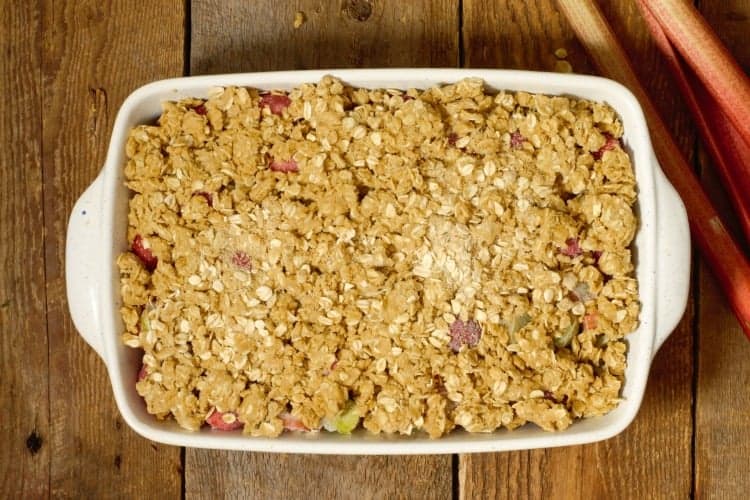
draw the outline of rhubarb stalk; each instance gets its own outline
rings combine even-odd
[[[750,162],[750,148],[736,128],[726,117],[724,111],[717,102],[684,64],[662,27],[649,9],[646,0],[638,0],[645,21],[657,46],[664,55],[696,122],[698,129],[732,203],[745,235],[746,240],[750,242],[750,200],[746,201],[747,194],[750,193]]]
[[[746,143],[750,143],[750,80],[705,20],[691,3],[684,0],[643,0],[644,4],[660,25],[668,38],[705,86],[707,90],[724,111]]]
[[[594,62],[603,74],[628,86],[641,104],[649,124],[653,144],[663,170],[685,203],[693,237],[703,256],[715,274],[746,336],[750,339],[750,264],[732,237],[727,231],[716,210],[704,191],[698,179],[681,152],[637,77],[623,47],[622,47],[596,4],[593,0],[558,0],[559,6]]]

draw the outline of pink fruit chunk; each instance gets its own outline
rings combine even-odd
[[[157,268],[158,259],[152,253],[151,249],[145,247],[143,239],[141,235],[137,234],[134,238],[131,249],[136,256],[140,259],[144,266],[149,272],[153,272]]]
[[[147,369],[145,365],[142,365],[137,375],[137,381],[139,382],[143,380],[147,377],[148,373]]]
[[[206,420],[210,427],[215,430],[226,431],[230,431],[240,429],[245,425],[238,420],[233,412],[228,412],[222,413],[215,409]],[[234,415],[235,419],[230,423],[224,420],[224,416],[228,414]]]
[[[517,149],[521,147],[522,147],[523,143],[525,140],[524,136],[519,132],[515,131],[511,133],[510,140],[510,144],[512,148]]]
[[[201,115],[205,115],[207,114],[207,110],[203,103],[198,105],[192,107],[192,108],[197,114]]]
[[[294,158],[286,161],[272,160],[269,165],[269,168],[273,171],[286,173],[295,172],[295,173],[299,171],[298,165]]]
[[[598,314],[595,312],[587,314],[583,316],[583,326],[585,330],[593,330],[597,328],[598,324]]]
[[[569,257],[574,258],[579,256],[583,254],[583,251],[579,245],[579,242],[577,238],[567,238],[565,244],[566,242],[566,247],[560,249],[560,253]]]
[[[454,352],[459,352],[462,346],[466,345],[469,347],[473,347],[477,345],[482,335],[482,330],[481,326],[477,321],[473,320],[463,321],[457,318],[450,326],[449,331],[451,338],[449,346]]]
[[[261,96],[260,101],[260,108],[268,107],[273,114],[281,115],[286,108],[291,104],[291,100],[288,96],[284,95],[266,93]]]
[[[252,265],[251,260],[248,254],[241,250],[236,250],[232,255],[231,259],[233,264],[237,267],[243,270],[248,270],[252,269]]]
[[[279,415],[279,418],[283,421],[284,429],[294,431],[301,431],[308,432],[310,429],[304,425],[301,419],[291,414],[291,413],[286,412]]]
[[[605,144],[597,151],[592,152],[592,156],[597,160],[601,159],[604,153],[604,152],[613,150],[620,145],[619,139],[615,138],[609,134],[605,134],[606,140]]]

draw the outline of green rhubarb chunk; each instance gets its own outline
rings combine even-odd
[[[553,339],[554,345],[559,348],[562,348],[568,346],[572,340],[574,336],[578,333],[580,325],[576,320],[573,320],[569,326],[565,328],[557,335]]]
[[[338,434],[351,434],[354,429],[358,426],[360,418],[357,408],[354,402],[349,402],[345,408],[336,415],[333,420],[333,426]]]
[[[523,313],[523,314],[513,317],[512,321],[506,323],[508,326],[510,341],[512,343],[516,343],[517,339],[515,334],[522,329],[531,322],[531,317],[527,313]]]
[[[143,333],[147,333],[151,331],[151,327],[149,318],[148,317],[148,311],[145,307],[141,314],[140,319],[140,331]]]

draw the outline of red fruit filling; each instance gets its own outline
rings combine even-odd
[[[134,238],[131,249],[136,256],[140,259],[144,266],[149,272],[153,272],[157,268],[158,259],[152,253],[151,249],[145,247],[143,239],[141,235],[137,234]]]

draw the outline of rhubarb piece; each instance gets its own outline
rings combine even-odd
[[[282,115],[283,111],[291,104],[291,99],[285,95],[267,93],[260,96],[260,108],[268,107],[272,114]]]
[[[349,401],[345,407],[332,419],[323,418],[322,423],[323,427],[330,432],[335,432],[346,435],[350,434],[355,430],[359,423],[360,417],[356,406],[353,401]]]
[[[293,159],[285,161],[277,160],[272,160],[269,164],[269,168],[273,171],[287,173],[298,172],[299,170],[297,162]]]
[[[747,195],[750,191],[750,146],[731,122],[717,100],[712,97],[679,56],[658,21],[652,14],[644,0],[638,0],[645,21],[651,32],[657,46],[662,52],[695,120],[698,130],[731,201],[744,233],[746,241],[750,241],[750,204],[747,200]]]
[[[206,421],[213,430],[230,431],[240,429],[245,425],[237,419],[237,415],[232,412],[221,412],[215,409],[206,419]]]
[[[567,347],[571,342],[574,336],[578,333],[580,326],[577,320],[573,319],[573,320],[569,326],[561,331],[559,334],[553,337],[553,342],[556,347],[560,348]]]
[[[144,266],[149,272],[153,272],[157,268],[158,259],[153,254],[150,248],[146,248],[143,238],[140,234],[136,234],[133,241],[131,248],[133,252],[140,260]]]
[[[716,101],[745,142],[750,144],[750,79],[728,51],[719,38],[694,6],[685,0],[642,0],[643,4],[659,23],[670,41],[705,86],[708,92]]]
[[[477,345],[481,337],[482,329],[479,323],[473,320],[463,321],[457,318],[450,326],[450,333],[451,339],[449,346],[455,353],[459,352],[462,346],[466,345],[469,347],[473,347]]]
[[[512,148],[517,149],[521,148],[522,147],[525,140],[524,136],[518,131],[515,131],[511,133],[510,138],[510,144]]]
[[[143,380],[148,376],[148,372],[146,366],[142,365],[138,372],[137,377],[137,382],[139,382]]]
[[[242,270],[252,270],[252,265],[251,260],[249,256],[245,251],[238,250],[233,253],[231,258],[232,264],[241,269]]]
[[[579,244],[579,240],[576,238],[569,238],[565,240],[566,246],[560,249],[560,253],[567,256],[571,258],[575,258],[583,254],[583,251]]]
[[[604,153],[604,152],[613,150],[620,145],[619,139],[615,138],[609,134],[605,134],[606,138],[605,144],[601,148],[596,151],[592,152],[592,156],[597,160],[601,159]]]
[[[515,344],[515,334],[522,329],[529,323],[531,322],[531,317],[526,313],[522,314],[514,317],[508,326],[510,337],[511,335],[511,342]]]
[[[571,293],[577,300],[582,302],[586,302],[594,298],[594,296],[591,292],[589,286],[584,282],[578,282],[574,288]]]
[[[296,431],[300,431],[309,432],[310,429],[304,425],[301,419],[287,412],[285,412],[278,416],[282,421],[285,430]]]
[[[598,313],[592,312],[584,315],[583,320],[583,326],[584,330],[595,330],[598,325]]]

